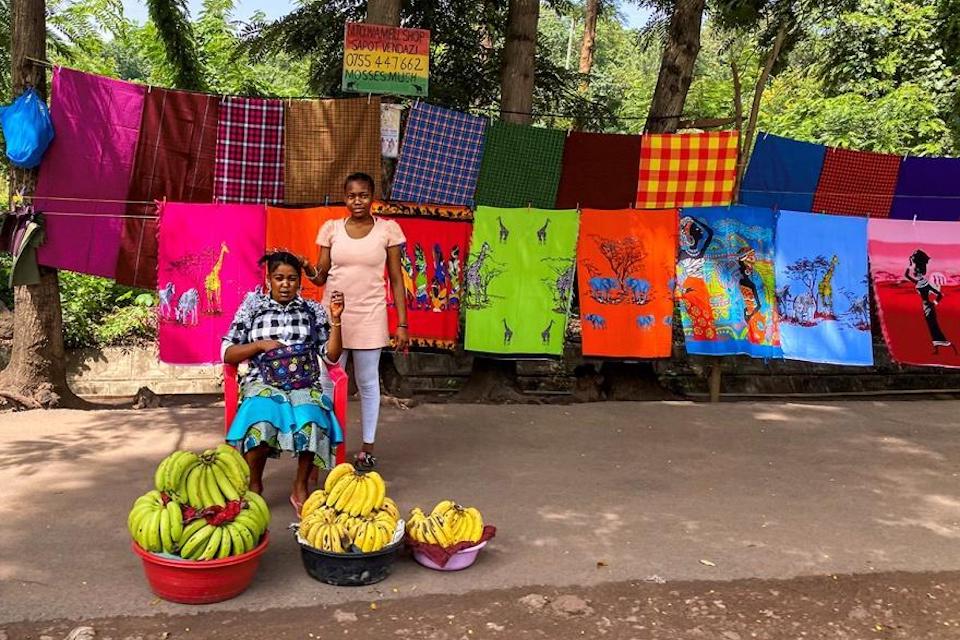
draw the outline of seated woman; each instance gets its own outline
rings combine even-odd
[[[328,314],[322,305],[299,296],[303,263],[295,256],[285,251],[275,251],[264,256],[259,263],[268,267],[267,292],[250,292],[237,311],[228,333],[223,340],[223,362],[233,364],[250,361],[250,369],[241,382],[242,403],[226,437],[227,442],[239,449],[250,466],[251,474],[250,489],[262,493],[262,477],[267,456],[278,457],[285,450],[298,458],[298,466],[289,500],[297,513],[308,495],[308,480],[313,466],[330,469],[336,447],[342,440],[342,431],[334,416],[330,399],[322,394],[317,356],[329,364],[336,363],[342,354],[340,318],[344,308],[342,292],[331,292]],[[280,350],[295,345],[305,345],[306,354],[293,354],[298,360],[281,361],[279,357],[290,355]]]

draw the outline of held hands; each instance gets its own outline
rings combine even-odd
[[[332,320],[339,321],[342,315],[345,306],[343,293],[338,291],[333,291],[330,298],[329,311]]]

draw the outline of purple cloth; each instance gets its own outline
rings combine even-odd
[[[38,249],[38,260],[43,265],[111,278],[115,277],[126,206],[122,201],[126,199],[136,152],[146,87],[63,68],[55,69],[52,85],[51,115],[55,130],[55,138],[40,167],[34,204],[36,210],[44,213],[46,221],[46,242]],[[58,198],[75,198],[82,201],[64,200]]]
[[[908,157],[902,162],[895,192],[890,217],[896,219],[912,219],[915,215],[919,220],[952,221],[960,220],[960,158]]]

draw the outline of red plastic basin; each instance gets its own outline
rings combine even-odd
[[[142,560],[145,573],[151,589],[159,597],[169,601],[186,604],[204,604],[224,601],[237,596],[247,589],[253,580],[262,555],[268,545],[269,534],[265,533],[259,545],[250,551],[240,555],[216,560],[204,561],[172,560],[149,553],[140,547],[136,542],[132,542],[132,549]]]

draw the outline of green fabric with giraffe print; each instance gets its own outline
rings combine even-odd
[[[469,257],[464,272],[466,319],[466,350],[496,354],[531,355],[562,355],[569,308],[574,284],[575,254],[579,225],[577,210],[552,210],[529,208],[507,209],[481,206],[476,210]]]

